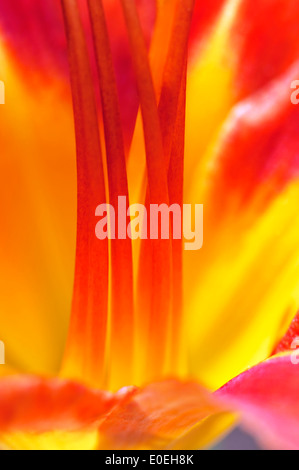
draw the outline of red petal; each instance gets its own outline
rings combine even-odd
[[[171,442],[183,435],[199,422],[211,414],[219,412],[220,408],[206,390],[194,383],[184,383],[174,380],[170,380],[149,385],[139,392],[125,407],[112,413],[100,428],[106,441],[100,443],[102,448],[124,448],[165,448]]]
[[[99,423],[114,407],[123,403],[132,395],[134,389],[127,389],[115,395],[101,391],[94,391],[76,383],[68,381],[63,381],[56,379],[50,380],[27,376],[16,376],[2,379],[0,383],[0,433],[16,431],[37,432],[46,432],[54,430],[63,430],[74,431],[89,427],[96,427]]]
[[[254,0],[243,0],[240,5],[232,33],[231,42],[237,58],[237,83],[238,93],[243,97],[257,90],[286,70],[298,57],[299,52],[298,31],[298,0]]]
[[[12,0],[8,2],[4,0],[0,0],[0,27],[8,48],[12,51],[18,62],[23,63],[26,67],[26,71],[28,76],[28,62],[30,65],[30,69],[41,69],[46,76],[51,76],[53,69],[63,71],[67,74],[67,58],[65,37],[59,0],[43,0],[42,2],[38,0]]]
[[[299,403],[298,399],[299,381],[299,367],[291,362],[292,356],[287,356],[276,357],[249,370],[231,381],[216,393],[216,397],[221,399],[243,415],[243,420],[246,426],[268,446],[283,449],[299,449]]]

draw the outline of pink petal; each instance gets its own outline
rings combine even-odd
[[[227,384],[223,388],[216,392],[215,396],[232,408],[241,413],[244,424],[266,445],[272,448],[283,449],[299,449],[299,403],[298,399],[299,381],[299,366],[292,363],[292,355],[287,355],[275,357],[245,372]]]

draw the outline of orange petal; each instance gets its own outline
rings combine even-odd
[[[101,436],[100,447],[107,449],[130,449],[139,448],[144,449],[153,448],[157,449],[166,447],[190,431],[196,424],[212,414],[222,411],[208,392],[199,385],[190,382],[184,383],[174,380],[169,380],[152,384],[143,389],[123,408],[112,413],[100,428]]]
[[[0,433],[25,431],[42,433],[54,430],[76,431],[85,428],[95,428],[99,423],[113,408],[130,398],[134,390],[130,387],[114,395],[107,392],[91,390],[74,382],[54,379],[44,379],[32,376],[14,376],[1,380],[0,397]]]
[[[299,409],[298,396],[299,382],[298,365],[292,364],[292,356],[285,355],[273,358],[249,370],[231,381],[216,393],[216,397],[221,399],[242,414],[244,423],[264,444],[272,448],[285,449],[299,449]]]
[[[0,208],[2,229],[0,237],[0,285],[0,335],[6,346],[7,362],[18,370],[36,374],[54,374],[58,369],[65,341],[73,282],[76,215],[76,179],[72,109],[68,90],[53,75],[51,83],[37,80],[32,83],[29,92],[28,85],[1,46],[0,39],[0,60],[1,78],[6,84],[7,105],[1,107],[0,141],[1,145],[0,174]],[[21,200],[24,209],[17,219],[13,213]]]

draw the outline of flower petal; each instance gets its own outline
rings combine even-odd
[[[44,75],[51,77],[52,73],[62,72],[66,74],[67,70],[67,64],[66,43],[65,39],[59,0],[45,0],[41,2],[37,0],[14,0],[7,2],[4,0],[0,0],[0,24],[1,34],[9,51],[12,52],[18,62],[26,66],[26,74],[28,75],[33,67],[42,71]]]
[[[298,58],[299,50],[299,44],[297,38],[298,25],[297,21],[298,5],[297,0],[256,0],[253,5],[252,0],[241,0],[237,16],[231,32],[230,43],[233,48],[236,59],[236,73],[235,86],[240,98],[247,96],[261,88],[281,74]]]
[[[233,380],[216,393],[216,397],[221,399],[230,406],[241,413],[244,424],[269,447],[281,449],[299,449],[299,411],[298,396],[299,382],[298,365],[292,364],[290,354],[273,358],[247,371]]]
[[[226,210],[238,213],[245,210],[249,204],[253,204],[255,198],[259,199],[255,205],[256,211],[262,211],[267,204],[271,200],[285,188],[289,181],[296,179],[299,174],[299,144],[297,140],[299,108],[293,105],[290,99],[291,91],[291,84],[299,74],[299,62],[297,62],[275,81],[258,93],[241,102],[234,108],[225,125],[217,145],[216,151],[209,162],[210,171],[207,175],[209,179],[207,184],[214,196],[210,203],[218,214],[221,205],[221,212],[226,215]]]
[[[68,90],[54,76],[51,84],[38,81],[31,84],[31,92],[10,57],[0,46],[1,79],[6,83],[6,105],[1,107],[0,139],[1,143],[0,176],[0,207],[2,230],[0,236],[0,255],[1,259],[0,274],[0,339],[6,344],[6,360],[21,372],[45,374],[52,373],[58,370],[65,341],[73,284],[75,238],[76,234],[76,173],[72,105]]]
[[[135,393],[132,388],[125,389],[114,395],[107,392],[91,390],[74,382],[55,379],[46,379],[30,376],[15,376],[1,379],[0,398],[0,434],[23,431],[42,433],[55,430],[74,431],[90,428],[95,429],[99,423],[114,407],[123,403]]]
[[[195,2],[195,5],[193,17],[193,22],[191,30],[190,38],[191,52],[195,54],[199,51],[197,51],[198,47],[202,46],[201,42],[204,36],[209,33],[211,29],[214,25],[217,17],[221,12],[226,0],[211,0],[208,2]]]
[[[299,108],[290,102],[290,84],[299,72],[299,64],[297,63],[276,81],[238,105],[231,114],[216,145],[212,145],[206,156],[206,168],[199,162],[193,178],[194,184],[188,186],[186,199],[205,204],[205,239],[203,249],[198,252],[185,253],[185,307],[189,316],[188,333],[192,372],[209,387],[218,387],[247,368],[268,357],[277,343],[282,324],[293,298],[298,294],[298,264],[299,254],[298,245],[299,223],[297,206],[299,186],[298,181],[299,160],[298,127]],[[204,172],[205,185],[201,187],[200,181]],[[288,321],[292,319],[292,312],[288,312]]]
[[[212,414],[219,413],[223,410],[206,390],[199,385],[191,382],[185,383],[174,380],[169,380],[149,385],[139,391],[131,402],[121,409],[113,412],[100,428],[101,439],[98,447],[108,449],[154,449],[166,448],[187,434],[197,424]],[[197,434],[197,445],[200,439]]]
[[[188,88],[187,110],[186,169],[186,181],[193,177],[194,166],[204,156],[208,146],[218,133],[220,128],[233,106],[241,100],[260,90],[286,71],[298,57],[298,43],[296,39],[297,23],[297,0],[275,0],[271,2],[267,0],[256,0],[253,7],[251,0],[227,0],[223,5],[220,16],[216,15],[213,27],[208,30],[210,34],[198,49],[190,68]],[[202,172],[203,180],[206,175]]]

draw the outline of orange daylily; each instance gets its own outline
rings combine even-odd
[[[289,351],[296,336],[299,286],[298,143],[299,108],[290,103],[290,86],[299,74],[295,0],[256,0],[214,0],[206,3],[192,0],[114,0],[0,1],[0,78],[6,85],[6,105],[1,107],[0,141],[2,146],[1,171],[1,303],[0,334],[6,348],[7,365],[0,367],[0,446],[15,449],[183,449],[206,447],[239,418],[268,446],[299,448],[298,373]],[[118,195],[133,203],[204,203],[204,248],[197,252],[183,251],[181,240],[98,240],[95,236],[95,207],[108,201],[116,208]]]

